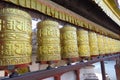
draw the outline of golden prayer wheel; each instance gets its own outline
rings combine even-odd
[[[114,43],[114,47],[113,50],[115,54],[116,52],[116,40],[114,38],[113,45]]]
[[[115,40],[115,53],[119,52],[118,51],[118,40]]]
[[[109,50],[108,45],[109,47],[108,42],[108,37],[106,36],[103,37],[104,43],[104,52],[106,56],[109,52],[107,51]]]
[[[117,50],[117,40],[115,40],[115,53]]]
[[[118,39],[118,52],[120,52],[120,41]]]
[[[111,39],[111,52],[114,53],[115,53],[115,44],[114,39]]]
[[[119,41],[117,39],[117,52],[119,52]]]
[[[88,57],[90,57],[90,49],[89,44],[88,31],[83,29],[79,29],[78,31],[77,29],[77,36],[78,44],[78,48],[79,56],[83,58]]]
[[[117,40],[115,40],[115,54],[117,51]]]
[[[30,63],[31,61],[32,46],[31,45],[31,35],[32,31],[31,22],[32,21],[31,16],[27,13],[21,10],[13,8],[2,8],[4,9],[0,9],[0,66],[14,65]]]
[[[117,40],[115,40],[115,54],[117,51]]]
[[[94,56],[98,56],[99,54],[98,47],[98,43],[97,36],[95,32],[89,31],[89,39],[90,51],[90,55],[94,57]]]
[[[111,48],[110,43],[110,39],[111,38],[107,37],[107,54],[110,54],[111,53],[110,46]]]
[[[103,35],[98,34],[97,36],[98,44],[98,50],[100,55],[104,55],[104,46],[103,39]]]
[[[62,27],[60,31],[61,33],[61,40],[62,54],[62,58],[64,59],[77,58],[78,58],[78,52],[77,39],[76,28],[69,25],[64,26],[63,29]]]
[[[112,53],[111,49],[112,45],[111,42],[111,38],[108,37],[107,39],[108,51],[107,49],[108,54],[111,54]]]
[[[59,24],[57,22],[49,20],[44,20],[46,21],[42,21],[38,23],[38,25],[37,30],[38,28],[37,32],[37,36],[38,40],[37,38],[38,44],[38,48],[37,52],[38,56],[37,57],[37,61],[53,61],[60,60],[61,58],[61,54],[60,56],[61,51],[60,46],[60,37]]]
[[[110,44],[111,48],[110,46],[110,52],[113,53],[113,40],[114,39],[110,38]]]
[[[120,41],[118,40],[117,44],[118,52],[120,52]]]
[[[118,40],[116,40],[116,52],[118,52]]]
[[[116,53],[116,40],[114,38],[114,53]]]

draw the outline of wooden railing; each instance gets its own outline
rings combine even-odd
[[[77,63],[74,65],[60,66],[62,67],[55,68],[48,70],[41,70],[33,72],[27,73],[23,75],[18,76],[13,78],[7,78],[2,80],[39,80],[44,79],[50,77],[54,77],[54,80],[61,80],[61,75],[65,73],[70,71],[74,71],[76,75],[76,80],[80,80],[79,74],[80,75],[79,69],[82,67],[92,64],[97,62],[101,62],[101,68],[102,76],[103,80],[107,80],[105,78],[105,74],[104,61],[107,60],[116,60],[120,58],[120,54],[118,52],[117,54],[109,55],[96,58],[92,60],[88,60],[87,62],[81,62]]]

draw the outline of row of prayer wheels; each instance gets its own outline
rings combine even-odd
[[[38,45],[37,52],[37,61],[57,61],[62,59],[66,59],[84,57],[96,56],[108,54],[118,52],[120,52],[120,41],[98,34],[94,33],[96,32],[89,31],[82,29],[76,29],[75,27],[68,25],[64,26],[63,28],[59,29],[59,23],[49,20],[44,20],[46,21],[42,21],[37,24],[37,41]],[[30,15],[24,11],[18,9],[12,8],[2,8],[4,9],[0,9],[0,66],[16,65],[21,64],[26,64],[31,62],[32,47],[31,43],[32,31],[31,23],[32,19]]]
[[[96,32],[89,31],[82,29],[77,29],[74,27],[69,25],[65,25],[63,28],[59,29],[59,24],[57,22],[49,20],[45,20],[38,23],[37,30],[38,51],[37,52],[38,56],[37,60],[40,61],[54,61],[63,59],[84,58],[94,57],[102,55],[106,55],[115,53],[120,52],[120,41],[118,40],[113,39],[106,36],[95,33]]]

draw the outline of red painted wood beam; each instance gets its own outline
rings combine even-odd
[[[56,75],[54,76],[54,80],[61,80],[61,74]]]
[[[76,69],[78,70],[75,70],[76,78],[76,80],[80,80],[80,69]]]

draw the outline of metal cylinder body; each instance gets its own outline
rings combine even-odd
[[[89,39],[90,51],[90,55],[93,56],[98,56],[99,55],[98,48],[98,43],[97,36],[95,32],[89,31]]]
[[[100,55],[104,55],[104,46],[103,39],[103,35],[97,34],[98,46],[98,50]]]
[[[2,8],[4,9],[0,9],[0,66],[14,65],[21,64],[30,63],[31,61],[32,46],[31,45],[31,36],[32,30],[31,23],[32,19],[31,21],[31,16],[27,13],[21,10],[12,8]]]
[[[107,44],[108,46],[107,53],[110,54],[112,53],[111,48],[112,44],[111,46],[111,38],[109,37],[107,37]]]
[[[61,33],[61,40],[62,54],[61,52],[62,56],[63,59],[68,58],[66,59],[73,58],[78,58],[78,52],[77,39],[76,28],[69,25],[64,26],[63,29],[62,27],[60,31]]]
[[[115,47],[116,49],[115,39],[113,39],[111,40],[112,46],[111,44],[112,50],[111,48],[113,54],[114,53],[116,52]]]
[[[109,50],[108,45],[109,47],[108,41],[108,37],[106,36],[105,35],[103,39],[104,41],[104,51],[105,55],[109,54],[108,51]]]
[[[111,48],[110,46],[111,50],[110,48],[111,53],[114,53],[114,41],[113,43],[114,39],[110,38],[110,44]],[[118,44],[118,46],[119,46],[119,45]]]
[[[82,57],[90,57],[90,51],[89,44],[88,31],[83,29],[79,29],[77,32],[78,46],[78,51],[79,49],[78,53],[79,51],[79,56]]]
[[[38,56],[37,57],[37,61],[51,61],[60,60],[61,58],[61,54],[60,56],[61,51],[60,46],[60,37],[59,24],[57,22],[49,20],[44,20],[46,21],[39,22],[38,25],[37,30],[38,28],[37,32],[37,36],[38,48],[37,52]]]

